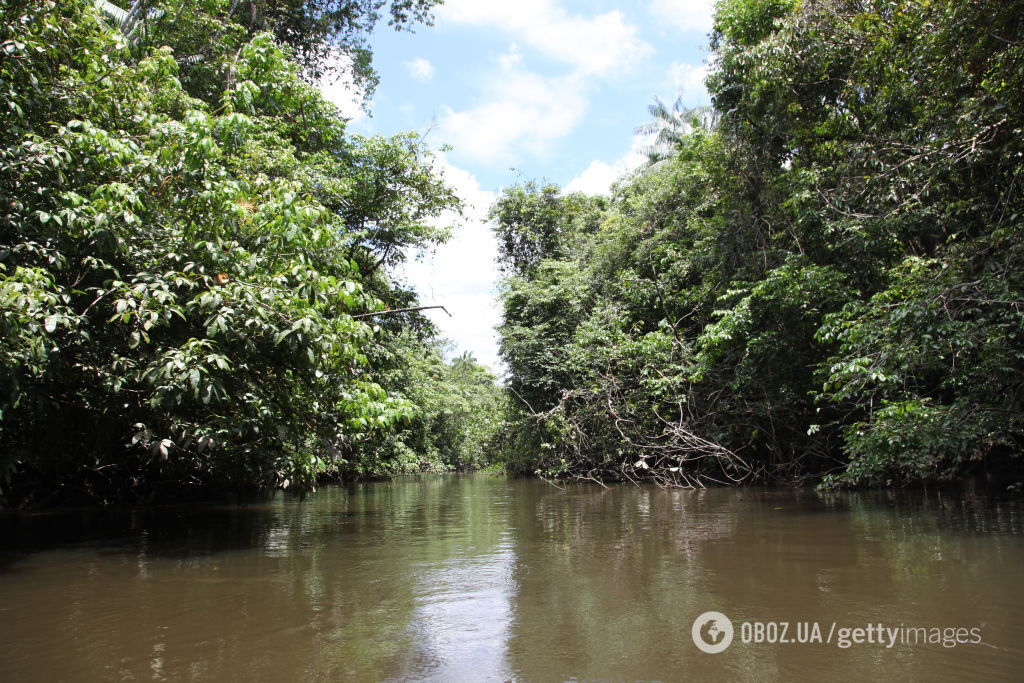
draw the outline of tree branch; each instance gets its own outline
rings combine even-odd
[[[408,312],[432,309],[439,309],[443,310],[452,318],[452,314],[442,305],[437,305],[433,306],[425,306],[396,309],[360,314],[350,316],[353,318],[359,318]]]

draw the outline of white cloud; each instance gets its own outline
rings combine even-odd
[[[439,309],[425,312],[461,351],[470,350],[479,361],[496,371],[500,370],[495,327],[500,321],[500,310],[494,294],[498,273],[496,263],[497,245],[486,223],[486,212],[495,199],[495,193],[483,190],[473,174],[451,164],[441,155],[438,162],[447,180],[466,204],[464,224],[456,228],[454,236],[434,253],[419,261],[411,261],[405,265],[405,275],[420,294],[421,305],[443,305],[451,314],[451,318]]]
[[[520,0],[516,3],[476,0],[448,0],[436,10],[439,25],[444,22],[493,26],[512,34],[519,40],[551,58],[571,64],[575,70],[585,74],[604,75],[627,69],[651,52],[651,46],[640,39],[637,27],[627,21],[623,14],[616,10],[589,18],[577,15],[570,15],[553,0]]]
[[[458,154],[488,165],[516,162],[522,152],[542,156],[549,151],[553,142],[571,132],[581,121],[588,105],[585,93],[585,81],[577,75],[545,77],[525,69],[517,48],[513,45],[499,60],[499,69],[484,86],[481,96],[483,104],[463,111],[447,110],[439,123],[444,140],[452,144]]]
[[[688,106],[710,103],[710,97],[706,88],[704,81],[708,74],[708,64],[695,65],[677,62],[671,65],[668,75],[676,92],[682,94],[684,103]]]
[[[434,67],[430,61],[420,56],[409,61],[402,63],[405,68],[414,79],[424,81],[430,80],[434,74]]]
[[[608,194],[613,183],[642,165],[646,158],[642,150],[654,143],[655,134],[642,135],[637,133],[633,138],[630,148],[622,156],[611,162],[595,159],[582,171],[565,185],[564,192],[583,192],[589,194]],[[682,95],[684,106],[692,106],[710,104],[710,97],[704,84],[709,68],[707,64],[698,65],[676,62],[670,66],[667,76],[675,92]],[[675,96],[667,102],[668,106],[672,106]]]
[[[652,51],[652,46],[640,39],[638,30],[619,10],[588,17],[568,13],[556,0],[520,0],[514,3],[473,0],[447,0],[437,11],[438,25],[445,23],[497,28],[510,34],[522,45],[570,66],[568,72],[557,75],[541,75],[526,68],[523,55],[515,42],[497,60],[496,68],[489,74],[480,91],[478,105],[459,110],[446,109],[441,116],[440,128],[446,142],[452,144],[460,157],[491,166],[516,163],[524,156],[546,157],[554,153],[554,143],[572,132],[582,121],[589,106],[589,91],[597,79],[627,70]]]
[[[522,64],[522,55],[518,47],[514,42],[509,47],[507,52],[502,54],[499,58],[499,64],[503,70],[508,71],[514,70]]]
[[[564,188],[565,193],[581,192],[587,194],[608,194],[610,187],[622,174],[621,169],[617,168],[617,164],[611,164],[598,160],[593,160],[588,167],[569,182]]]
[[[340,75],[326,77],[320,81],[319,86],[322,93],[326,99],[336,105],[340,110],[342,115],[354,122],[366,118],[367,114],[363,107],[364,91],[356,85],[350,71],[351,61],[347,56],[337,52],[333,64],[342,66]]]
[[[645,159],[642,150],[652,142],[653,135],[634,135],[630,148],[621,156],[610,163],[599,160],[593,160],[590,165],[565,185],[563,191],[567,193],[576,192],[582,192],[588,194],[609,194],[611,185],[625,175],[641,166]]]
[[[686,31],[695,31],[708,32],[712,27],[715,0],[652,0],[650,7],[651,12],[658,18],[671,24],[676,28]]]

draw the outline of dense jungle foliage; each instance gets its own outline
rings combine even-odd
[[[506,190],[492,209],[504,269],[502,347],[515,414],[504,428],[514,470],[558,476],[653,480],[668,484],[823,481],[827,485],[868,485],[957,480],[981,472],[1020,482],[1019,456],[1024,440],[1024,214],[1021,171],[1024,143],[1024,2],[1000,0],[723,0],[717,6],[709,86],[716,112],[664,116],[674,154],[617,185],[610,199],[561,194],[557,187],[530,183]]]
[[[511,471],[588,479],[649,480],[668,485],[819,481],[829,486],[952,481],[979,474],[1020,483],[1024,416],[1024,279],[1020,174],[1024,143],[1024,1],[722,0],[717,7],[709,82],[713,109],[652,108],[650,163],[604,197],[564,194],[556,186],[528,183],[505,190],[491,211],[504,272],[501,341],[508,397],[471,356],[453,358],[394,271],[411,254],[443,245],[460,204],[417,135],[355,136],[315,84],[342,75],[370,94],[376,81],[366,36],[384,19],[399,31],[428,23],[435,0],[141,0],[122,7],[106,0],[8,0],[0,9],[0,495],[5,505],[166,499],[278,486],[308,489],[325,476],[357,477],[485,467],[498,437]]]
[[[0,7],[0,482],[7,504],[41,504],[48,501],[161,500],[193,490],[224,492],[270,486],[310,488],[323,475],[367,475],[481,465],[481,444],[502,400],[493,378],[469,356],[446,362],[432,326],[414,310],[416,295],[388,275],[409,254],[443,243],[449,232],[440,221],[460,206],[416,135],[366,138],[350,134],[338,110],[310,83],[327,69],[342,68],[372,82],[365,39],[386,5],[376,1],[153,0],[122,8],[101,0],[9,0]],[[430,0],[397,0],[386,7],[399,29],[429,19]]]

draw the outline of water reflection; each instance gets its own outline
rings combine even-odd
[[[1017,588],[1024,554],[1020,504],[944,495],[842,494],[823,496],[810,491],[716,490],[695,492],[649,488],[580,486],[559,490],[540,482],[437,476],[325,489],[305,501],[283,496],[261,505],[167,509],[154,512],[56,515],[0,518],[5,547],[0,554],[0,680],[110,679],[519,680],[731,678],[809,679],[905,675],[923,678],[957,675],[1012,680],[1024,669],[1024,603]],[[985,645],[948,649],[936,644],[907,647],[745,644],[739,639],[721,656],[700,654],[689,637],[695,616],[713,608],[734,620],[816,621],[820,623],[982,627]]]

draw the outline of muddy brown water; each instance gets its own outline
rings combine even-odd
[[[0,681],[201,680],[525,680],[1024,680],[1024,523],[1021,503],[947,494],[848,493],[824,495],[808,490],[729,489],[690,491],[625,486],[568,486],[563,491],[543,482],[473,475],[421,477],[325,488],[305,500],[283,495],[257,505],[183,507],[128,513],[57,513],[0,519]],[[721,612],[732,626],[732,643],[717,655],[697,649],[693,624],[706,611]],[[702,642],[723,643],[729,626],[703,622]]]

